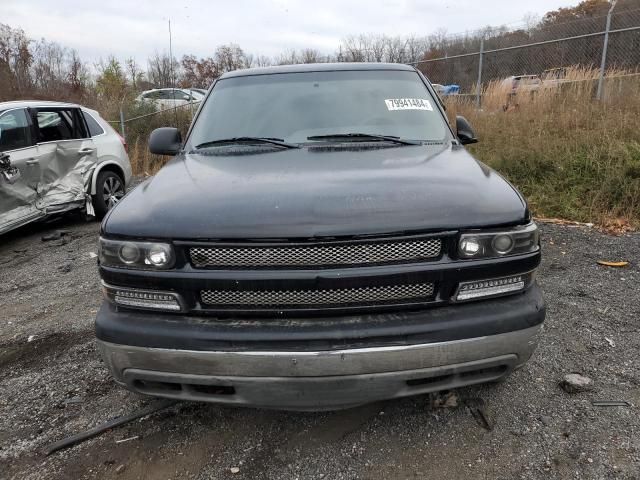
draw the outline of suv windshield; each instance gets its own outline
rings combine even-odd
[[[277,138],[289,143],[305,143],[313,141],[367,141],[366,136],[339,138],[339,135],[353,133],[391,136],[409,140],[445,140],[451,134],[431,95],[416,72],[385,70],[355,70],[273,74],[233,77],[218,81],[198,116],[189,140],[190,147],[224,139],[243,137]],[[321,139],[308,139],[327,135],[337,137]]]

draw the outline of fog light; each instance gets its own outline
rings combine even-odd
[[[524,289],[529,278],[531,278],[531,274],[522,274],[508,277],[475,281],[465,282],[460,283],[456,297],[456,301],[461,301],[493,296],[500,295],[512,292],[516,292]]]
[[[175,311],[181,311],[182,307],[179,295],[173,292],[146,290],[122,287],[111,286],[103,282],[103,291],[107,299],[114,304],[127,307],[156,310]]]

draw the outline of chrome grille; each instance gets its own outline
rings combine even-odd
[[[434,293],[434,283],[421,283],[417,284],[364,287],[343,289],[309,290],[232,291],[228,290],[201,290],[201,299],[203,304],[221,306],[268,307],[304,306],[305,305],[316,306],[320,305],[335,306],[365,303],[379,303],[403,301],[414,301],[430,299]]]
[[[224,247],[220,246],[204,247],[190,247],[189,252],[192,264],[197,268],[216,267],[228,268],[251,267],[301,267],[375,264],[405,261],[415,262],[438,257],[441,252],[441,238],[428,238],[391,242],[338,244],[306,246],[302,245],[286,246]]]

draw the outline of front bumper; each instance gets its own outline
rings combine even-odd
[[[99,348],[116,381],[127,388],[145,394],[172,398],[281,409],[314,410],[345,408],[369,402],[425,393],[500,379],[527,361],[536,347],[545,311],[539,288],[535,285],[524,293],[503,298],[413,312],[330,319],[239,321],[116,310],[111,305],[103,305],[95,322]]]
[[[208,352],[131,347],[98,341],[98,345],[117,382],[129,389],[140,393],[183,400],[204,401],[237,405],[290,410],[322,410],[346,408],[380,400],[396,398],[497,380],[505,376],[528,360],[536,347],[540,326],[510,333],[458,341],[400,347],[384,347],[348,350],[307,352]]]

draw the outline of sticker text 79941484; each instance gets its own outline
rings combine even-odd
[[[432,111],[433,109],[431,104],[428,99],[412,98],[396,98],[394,99],[385,99],[385,103],[389,111],[402,110],[425,110]]]

